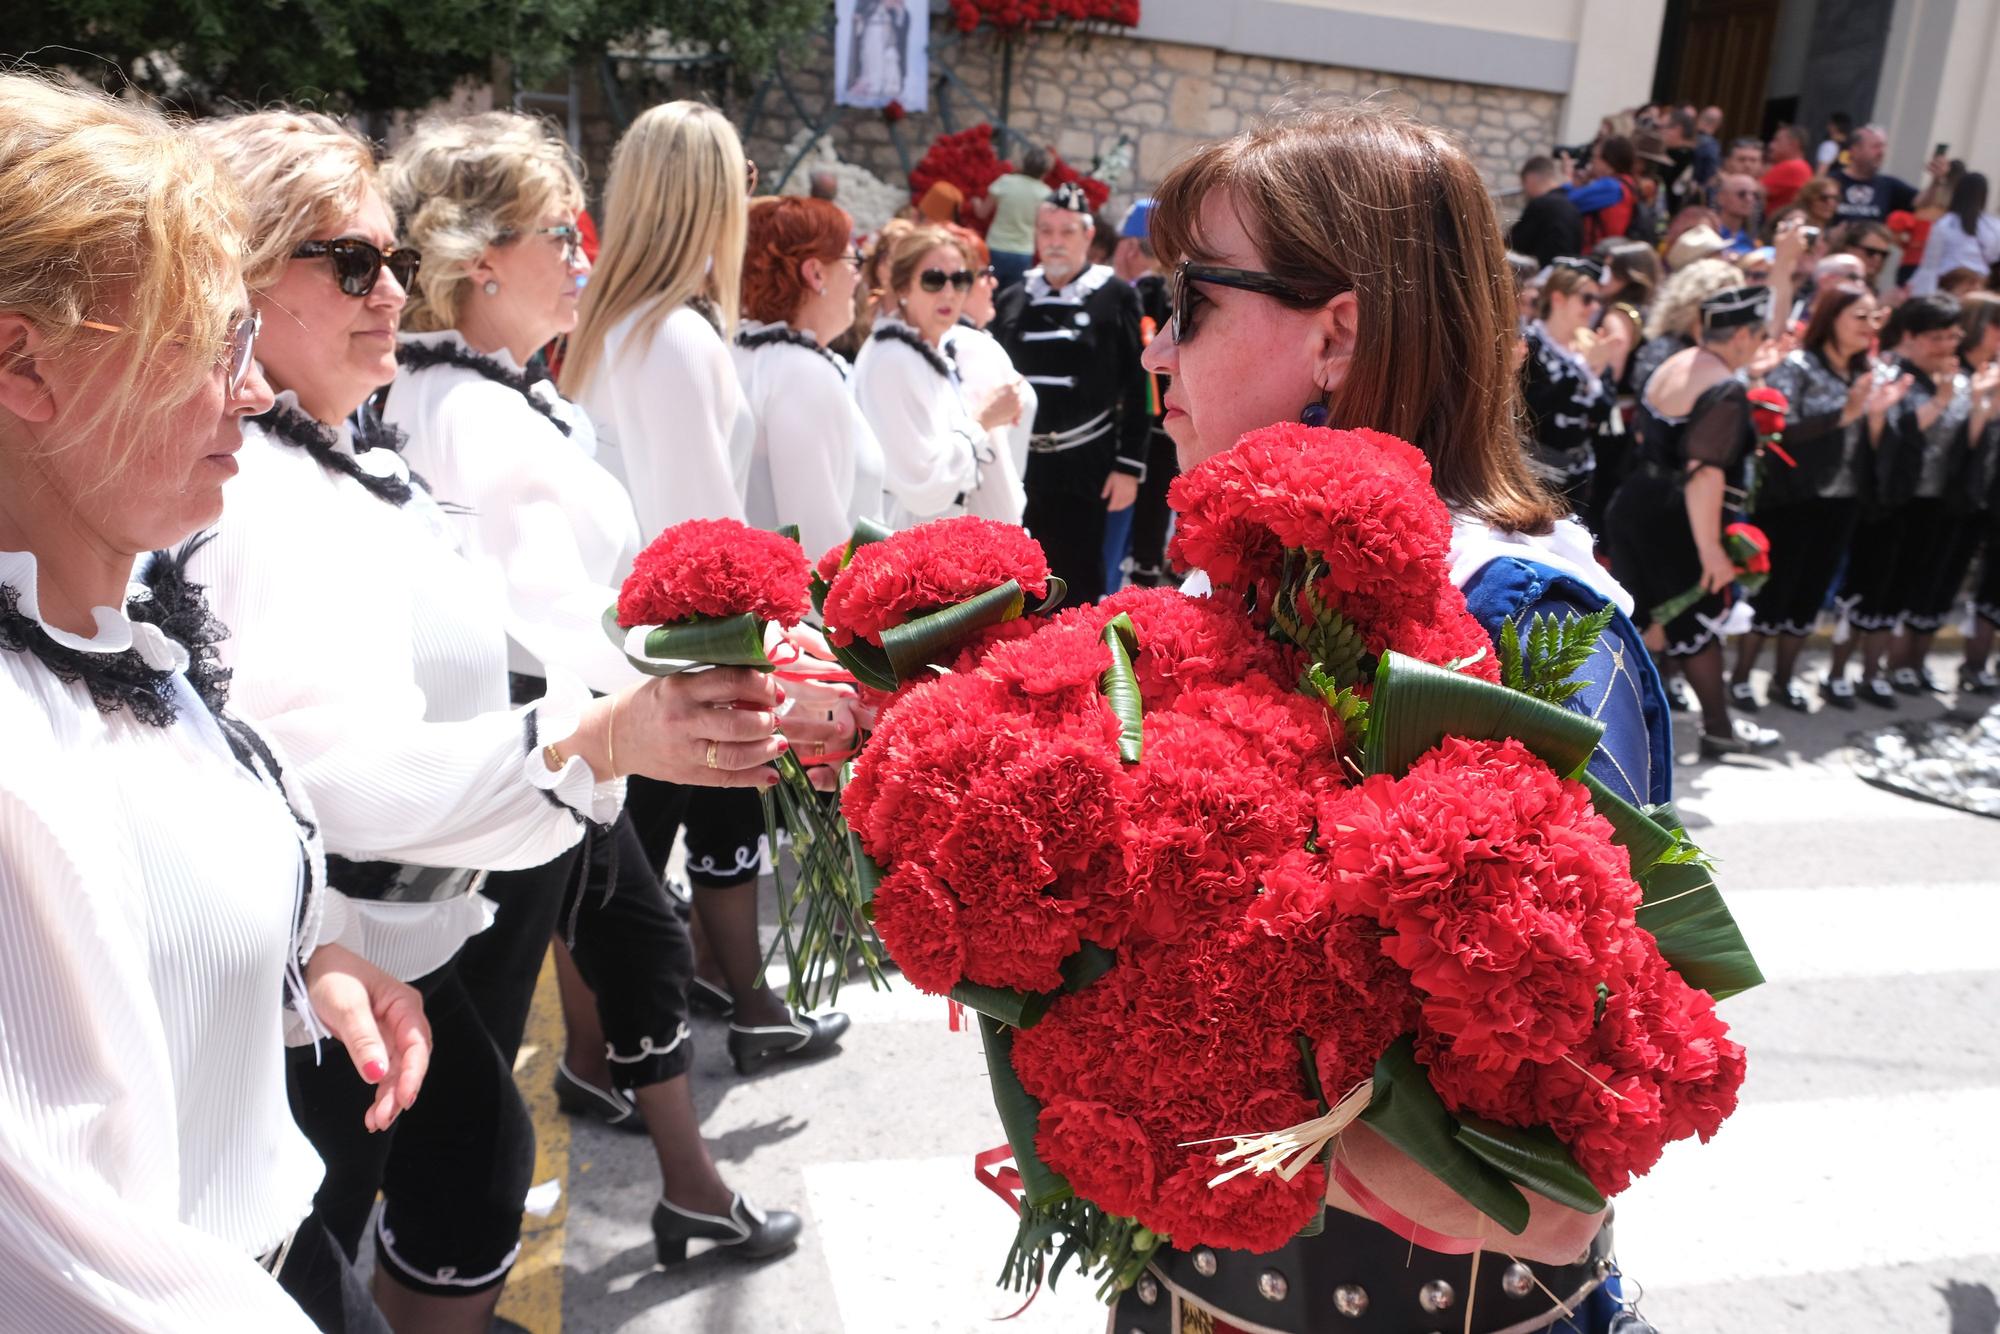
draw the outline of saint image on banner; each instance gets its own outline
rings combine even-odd
[[[837,0],[835,59],[837,78],[836,102],[840,105],[878,108],[898,101],[907,112],[923,112],[926,108],[929,7],[925,0]]]

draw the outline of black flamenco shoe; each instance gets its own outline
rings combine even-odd
[[[1785,683],[1778,697],[1785,707],[1802,714],[1811,713],[1811,696],[1796,679]]]
[[[1989,696],[2000,690],[2000,676],[1987,668],[1976,671],[1962,667],[1959,676],[1959,693],[1966,695]]]
[[[1675,676],[1668,681],[1665,687],[1671,710],[1678,713],[1693,713],[1697,711],[1697,704],[1689,687],[1683,677]]]
[[[1899,705],[1897,694],[1888,677],[1874,674],[1861,683],[1860,698],[1872,705],[1887,709],[1897,709]]]
[[[817,1015],[802,1015],[790,1010],[790,1022],[778,1025],[747,1027],[731,1022],[727,1042],[729,1053],[739,1075],[749,1075],[771,1061],[812,1058],[831,1050],[850,1026],[849,1016],[837,1011],[827,1011]]]
[[[1847,711],[1853,711],[1857,703],[1857,690],[1853,678],[1845,675],[1837,676],[1829,673],[1823,683],[1823,697],[1830,706]]]
[[[801,1216],[786,1210],[763,1211],[739,1192],[734,1195],[726,1217],[682,1209],[663,1199],[655,1207],[651,1221],[656,1244],[656,1256],[662,1267],[685,1263],[690,1240],[702,1239],[714,1242],[716,1251],[726,1251],[731,1257],[748,1260],[765,1259],[788,1253],[796,1246],[803,1227]]]
[[[600,1088],[576,1077],[560,1059],[553,1083],[559,1109],[569,1116],[596,1120],[613,1129],[629,1134],[644,1135],[647,1131],[640,1108],[616,1090]]]
[[[1772,729],[1759,726],[1743,718],[1732,719],[1731,732],[1725,735],[1702,733],[1700,740],[1700,752],[1703,759],[1718,759],[1734,755],[1749,755],[1773,749],[1782,742],[1781,734]]]
[[[734,998],[728,991],[696,975],[690,983],[687,994],[690,1010],[714,1018],[730,1018],[734,1012]]]

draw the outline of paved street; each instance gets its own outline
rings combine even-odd
[[[1643,1311],[1667,1334],[1875,1334],[1882,1330],[1991,1334],[2000,1326],[2000,1149],[1992,1132],[2000,1114],[2000,824],[1868,788],[1847,769],[1845,738],[1892,716],[1866,710],[1802,718],[1769,708],[1761,719],[1788,731],[1781,759],[1682,767],[1677,786],[1686,821],[1710,852],[1771,984],[1724,1007],[1752,1059],[1743,1107],[1710,1147],[1681,1146],[1618,1203],[1620,1258],[1644,1286]],[[653,1266],[647,1219],[658,1181],[648,1142],[543,1115],[547,1177],[566,1173],[564,1200],[537,1228],[506,1311],[536,1333],[698,1331],[708,1334],[967,1334],[999,1327],[1020,1334],[1094,1334],[1105,1322],[1085,1283],[1068,1282],[1001,1327],[1019,1300],[991,1286],[1013,1228],[1007,1209],[974,1182],[971,1155],[1000,1141],[975,1035],[948,1031],[944,1002],[903,989],[873,996],[864,989],[841,998],[857,1022],[837,1058],[739,1081],[728,1066],[720,1024],[699,1024],[696,1093],[725,1174],[763,1203],[799,1209],[809,1226],[796,1256],[757,1268],[702,1258],[671,1274]],[[523,1085],[546,1101],[547,1014]],[[1929,700],[1906,703],[1898,718],[1942,712]]]

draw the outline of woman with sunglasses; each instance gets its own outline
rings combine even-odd
[[[749,522],[765,528],[798,525],[806,551],[813,556],[849,539],[860,519],[880,521],[883,512],[884,466],[882,451],[853,397],[850,364],[826,346],[852,326],[863,258],[852,243],[852,218],[834,203],[802,196],[758,199],[751,207],[742,283],[743,320],[733,339],[732,358],[757,427],[748,499]]]
[[[483,871],[540,867],[618,813],[625,773],[755,784],[784,743],[772,735],[773,690],[748,672],[635,686],[598,700],[562,672],[524,709],[509,708],[505,602],[489,576],[459,553],[447,514],[397,452],[395,436],[360,406],[396,373],[396,337],[417,252],[398,248],[369,145],[326,116],[272,111],[208,122],[198,131],[238,179],[253,221],[246,278],[270,334],[258,347],[279,402],[247,430],[232,512],[196,563],[219,593],[218,612],[234,633],[225,650],[246,710],[280,735],[319,811],[334,885],[371,900],[353,914],[360,952],[423,990],[438,1034],[430,1094],[392,1136],[360,1137],[347,1132],[358,1088],[337,1069],[293,1060],[294,1112],[329,1164],[319,1203],[350,1255],[358,1249],[379,1189],[374,1294],[398,1331],[485,1330],[518,1247],[521,1207],[532,1169],[532,1128],[511,1076],[452,963],[462,943],[489,922],[493,905],[476,892]]]
[[[239,421],[272,401],[251,363],[257,325],[242,284],[243,214],[230,183],[184,130],[141,106],[19,75],[0,75],[0,736],[0,1178],[0,1308],[9,1329],[126,1331],[382,1331],[386,1329],[312,1204],[322,1165],[285,1104],[284,1036],[332,1031],[360,1095],[348,1110],[356,1134],[386,1129],[414,1102],[429,1042],[419,998],[339,945],[347,905],[325,887],[314,813],[289,758],[233,710],[202,588],[187,579],[188,539],[222,513],[224,483],[238,471]]]
[[[958,371],[943,351],[945,339],[957,325],[976,278],[961,243],[941,226],[923,225],[897,239],[887,266],[887,307],[856,358],[855,395],[884,452],[890,524],[901,527],[966,512],[966,497],[979,486],[982,455],[990,455],[986,432],[1017,415],[1018,398],[997,390],[974,417],[961,392]]]
[[[1415,443],[1431,461],[1433,483],[1454,514],[1454,575],[1487,628],[1527,613],[1578,616],[1631,601],[1592,559],[1590,536],[1535,479],[1516,431],[1518,383],[1509,360],[1516,316],[1499,226],[1479,173],[1451,136],[1384,107],[1308,105],[1193,153],[1162,182],[1150,226],[1156,252],[1172,276],[1173,318],[1145,351],[1145,369],[1171,376],[1163,420],[1185,469],[1230,446],[1244,433],[1282,420],[1386,431]],[[1176,1334],[1206,1317],[1245,1328],[1336,1334],[1364,1315],[1382,1329],[1459,1328],[1462,1307],[1475,1334],[1555,1328],[1569,1308],[1575,1329],[1601,1334],[1619,1308],[1614,1266],[1596,1216],[1540,1207],[1526,1233],[1483,1262],[1414,1248],[1334,1187],[1323,1233],[1269,1254],[1163,1250],[1114,1313],[1119,1333]],[[1583,676],[1595,683],[1575,704],[1608,724],[1591,771],[1632,801],[1663,801],[1671,792],[1665,704],[1632,624],[1619,615]],[[1470,1237],[1478,1227],[1452,1194],[1366,1131],[1348,1130],[1341,1145],[1375,1193],[1437,1232]]]
[[[565,143],[536,120],[509,111],[421,122],[384,168],[385,186],[406,238],[428,256],[406,316],[399,375],[388,390],[383,419],[409,433],[409,459],[455,506],[451,518],[468,556],[504,591],[511,691],[518,703],[542,695],[552,669],[610,694],[643,679],[603,635],[601,618],[638,547],[638,528],[627,493],[594,459],[588,416],[525,371],[538,349],[575,325],[577,292],[589,269],[571,223],[584,199],[579,165]],[[608,832],[540,867],[491,875],[483,892],[500,905],[493,926],[467,942],[456,967],[503,1060],[511,1067],[521,1044],[541,963],[558,931],[584,986],[554,1079],[559,1106],[652,1136],[664,1183],[654,1220],[666,1259],[691,1236],[708,1236],[745,1258],[787,1250],[799,1230],[797,1216],[780,1210],[747,1227],[737,1221],[758,1212],[723,1182],[700,1136],[688,1075],[692,1054],[686,1019],[692,956],[685,907],[666,893],[628,815],[621,815]]]
[[[1605,374],[1631,348],[1623,321],[1594,328],[1603,303],[1600,287],[1603,271],[1595,261],[1558,257],[1542,282],[1537,316],[1524,333],[1528,352],[1522,368],[1523,400],[1527,411],[1531,456],[1547,485],[1563,497],[1572,512],[1581,513],[1589,496],[1596,463],[1594,440],[1612,416],[1616,398]]]
[[[954,224],[948,229],[957,238],[975,269],[975,279],[956,326],[946,334],[945,352],[959,372],[961,392],[969,407],[995,401],[1011,389],[1018,410],[1013,420],[988,427],[986,445],[992,461],[981,469],[980,482],[965,500],[968,513],[1012,525],[1021,523],[1026,501],[1024,478],[1038,400],[1034,388],[1019,374],[1007,352],[988,329],[995,316],[994,298],[1000,284],[986,242],[969,228]]]

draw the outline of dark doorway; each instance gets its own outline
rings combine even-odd
[[[1725,112],[1724,139],[1743,133],[1759,133],[1766,118],[1766,92],[1781,0],[1668,0],[1654,90],[1654,100],[1702,107],[1715,104]]]

